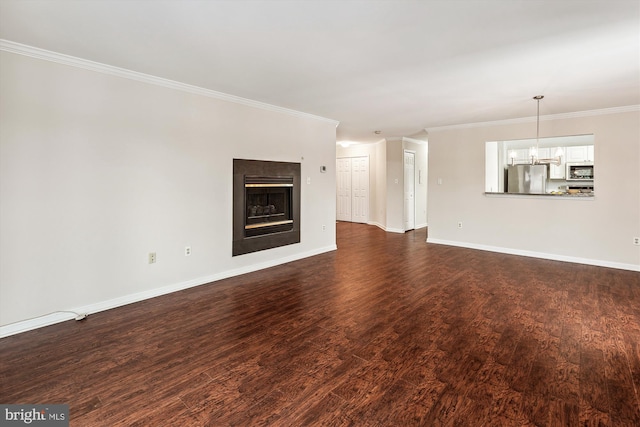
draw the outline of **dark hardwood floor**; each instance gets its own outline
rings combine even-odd
[[[640,426],[640,273],[485,252],[425,243],[426,229],[396,235],[362,224],[338,223],[338,251],[95,314],[81,322],[70,321],[0,340],[0,403],[69,403],[72,426],[247,426],[260,425],[289,426]]]

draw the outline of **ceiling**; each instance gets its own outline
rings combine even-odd
[[[411,136],[433,127],[536,116],[536,103],[532,97],[541,93],[540,115],[555,114],[640,104],[640,3],[636,0],[433,0],[412,1],[296,0],[227,1],[97,0],[88,1],[44,0],[0,0],[0,38],[32,46],[340,121],[337,141],[375,142],[385,137]]]

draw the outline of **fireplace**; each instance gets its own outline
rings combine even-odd
[[[245,215],[245,237],[252,237],[281,232],[293,230],[293,210],[291,204],[292,200],[293,176],[277,176],[269,177],[245,175],[245,204],[246,208]]]
[[[244,254],[300,242],[300,164],[296,163],[250,160],[234,159],[233,196],[233,256]]]

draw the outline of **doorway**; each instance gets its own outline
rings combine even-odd
[[[415,159],[416,155],[415,151],[409,150],[404,150],[404,209],[404,230],[406,231],[415,229]]]
[[[336,219],[340,221],[345,221],[363,223],[367,223],[369,214],[369,156],[356,157],[337,158],[337,205]]]

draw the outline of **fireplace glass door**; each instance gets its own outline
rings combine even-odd
[[[293,213],[291,208],[293,184],[293,177],[277,177],[245,176],[245,237],[252,237],[289,231],[293,228]]]

